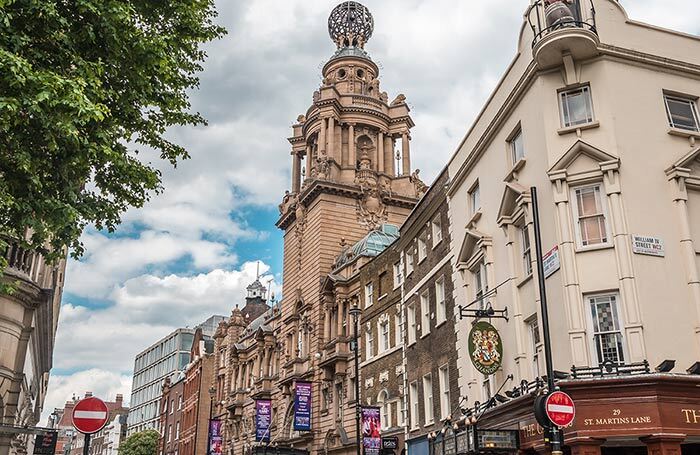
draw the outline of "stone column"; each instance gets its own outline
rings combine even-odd
[[[312,149],[313,151],[312,145],[308,144],[307,143],[306,150],[306,179],[307,179],[311,178],[312,162]]]
[[[607,163],[601,163],[601,169],[604,173],[604,185],[607,196],[610,215],[610,226],[616,259],[622,310],[625,314],[624,320],[625,324],[625,335],[630,353],[630,360],[634,362],[640,362],[647,358],[644,340],[638,291],[636,283],[631,247],[631,239],[625,216],[625,212],[621,195],[621,190],[619,176],[619,162],[615,161]]]
[[[336,337],[340,337],[342,333],[342,323],[343,319],[342,314],[342,303],[338,301],[337,306],[337,328]]]
[[[324,155],[327,153],[327,149],[326,126],[326,119],[321,117],[321,126],[318,139],[318,147],[319,155]]]
[[[354,124],[350,122],[349,127],[349,134],[348,138],[349,154],[349,165],[355,168],[357,159],[356,155],[355,140]]]
[[[521,306],[519,289],[515,281],[511,285],[511,299],[513,306],[513,313],[516,343],[516,350],[514,357],[516,364],[517,375],[514,383],[518,383],[523,379],[529,379],[532,375],[525,369],[525,359],[527,358],[524,346],[522,330],[524,325],[524,318]],[[519,276],[519,257],[516,245],[514,241],[518,233],[516,228],[513,224],[509,224],[503,227],[506,237],[506,248],[510,264],[511,277]]]
[[[324,334],[323,336],[324,344],[330,342],[331,338],[331,327],[330,314],[330,310],[327,305],[325,305],[323,313]]]
[[[384,157],[384,133],[380,131],[378,134],[377,143],[377,172],[385,172]]]
[[[402,134],[402,162],[403,166],[402,175],[406,176],[410,175],[410,157],[409,136],[407,131]]]
[[[582,302],[582,296],[576,259],[574,232],[569,207],[569,188],[564,171],[550,176],[553,186],[554,202],[556,206],[556,228],[559,241],[559,250],[562,278],[562,284],[564,288],[565,308],[568,321],[570,342],[573,364],[577,366],[589,365],[588,342],[586,336],[584,306]]]
[[[300,185],[301,175],[300,177],[301,169],[301,162],[299,154],[295,152],[292,152],[293,159],[292,162],[292,193],[298,193],[300,189]]]
[[[271,347],[265,345],[264,349],[263,370],[263,377],[269,377],[270,375],[271,352]]]
[[[238,388],[237,387],[239,376],[239,365],[240,364],[236,363],[232,366],[232,374],[233,376],[230,385],[231,390],[229,391],[234,391]]]
[[[246,387],[246,383],[247,363],[245,362],[241,362],[240,366],[239,383],[238,390],[242,390]]]
[[[647,451],[648,455],[681,455],[681,444],[686,438],[686,434],[674,434],[661,433],[657,434],[653,434],[649,437],[639,438],[647,447]]]
[[[335,153],[335,119],[331,115],[328,120],[327,143],[328,141],[327,150],[329,158],[333,159],[338,161],[337,157]]]
[[[391,176],[396,176],[394,155],[393,146],[393,141],[390,135],[386,135],[384,139],[385,168],[385,172]]]

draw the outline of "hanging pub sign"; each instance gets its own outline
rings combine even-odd
[[[493,375],[500,367],[502,362],[503,350],[500,334],[493,325],[484,321],[479,321],[474,324],[469,334],[468,347],[470,359],[477,370],[485,375]]]
[[[255,420],[256,424],[256,442],[270,442],[271,411],[271,400],[256,400],[256,416]]]
[[[293,427],[295,431],[311,431],[311,418],[312,396],[312,383],[308,382],[295,382],[294,414]]]
[[[362,443],[365,455],[378,455],[381,447],[381,431],[380,408],[376,407],[368,407],[364,406],[361,408],[362,424]]]

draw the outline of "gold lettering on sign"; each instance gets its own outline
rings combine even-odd
[[[697,411],[693,409],[681,409],[681,411],[684,415],[686,420],[686,423],[691,424],[689,423],[698,424],[700,420],[700,412]]]
[[[612,412],[613,417],[593,418],[588,418],[583,420],[583,426],[600,426],[623,425],[649,424],[653,421],[650,416],[621,416],[622,413],[620,409],[613,409]],[[699,414],[697,418],[700,418]]]
[[[543,428],[538,424],[531,424],[524,426],[521,430],[524,438],[529,438],[544,434],[543,433]]]

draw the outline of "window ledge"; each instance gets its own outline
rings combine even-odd
[[[470,226],[475,223],[480,219],[482,215],[482,211],[480,207],[471,217],[467,223],[466,227],[468,228]]]
[[[519,171],[525,166],[526,162],[526,158],[523,157],[516,162],[507,174],[505,178],[504,177],[504,181],[509,182],[510,182],[515,179],[515,174]]]
[[[430,337],[431,332],[427,332],[429,333],[423,334],[421,335],[420,339],[422,340],[428,337],[429,335]]]
[[[447,322],[447,319],[445,319],[443,320],[437,321],[436,324],[436,329],[441,326]]]
[[[700,132],[678,128],[671,127],[668,131],[669,136],[670,135],[687,138],[691,138],[700,139]]]
[[[557,131],[559,135],[564,135],[579,132],[585,130],[596,128],[600,126],[600,121],[595,121],[589,123],[571,126],[572,127],[567,127],[561,128]]]
[[[576,247],[575,252],[576,253],[582,253],[592,251],[596,251],[610,249],[614,249],[614,244],[610,243],[606,243],[606,244],[597,245],[584,247],[578,246]]]
[[[533,273],[530,273],[529,275],[517,282],[516,287],[520,288],[521,287],[533,278]]]
[[[433,242],[432,248],[433,250],[442,243],[442,237],[440,240],[434,243]]]
[[[388,293],[384,293],[383,295],[378,298],[378,301],[380,301],[388,296]]]

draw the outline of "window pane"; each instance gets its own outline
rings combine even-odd
[[[580,89],[565,92],[561,94],[562,108],[562,113],[565,127],[588,123],[593,121],[592,114],[592,103],[590,97],[590,93],[589,88],[585,87]]]
[[[673,127],[697,131],[698,129],[694,102],[692,100],[688,100],[666,97],[666,100],[670,117],[670,125]]]
[[[519,131],[513,139],[511,143],[511,148],[512,154],[513,164],[517,163],[520,159],[524,158],[524,149],[522,131]]]

